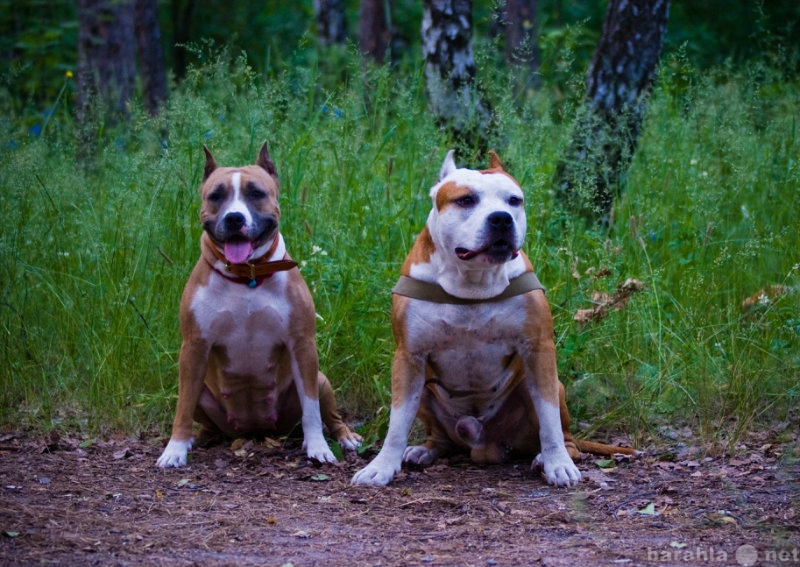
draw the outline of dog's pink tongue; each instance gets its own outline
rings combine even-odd
[[[224,253],[227,260],[233,264],[240,264],[245,263],[254,250],[251,242],[247,241],[242,241],[240,242],[228,242],[224,244]]]

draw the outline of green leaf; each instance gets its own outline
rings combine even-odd
[[[344,460],[344,453],[340,446],[337,442],[328,442],[329,447],[338,461]]]
[[[604,469],[614,468],[616,467],[616,463],[614,460],[610,459],[601,459],[603,460],[599,460],[595,461],[595,463],[599,468]]]
[[[651,502],[648,504],[643,508],[638,511],[639,514],[644,515],[654,516],[658,513],[655,511],[655,507],[653,502]]]
[[[321,473],[311,476],[311,480],[317,482],[323,482],[329,480],[329,476],[325,474]]]

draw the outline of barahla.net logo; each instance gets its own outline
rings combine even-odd
[[[689,564],[704,564],[725,563],[729,561],[729,554],[726,550],[712,546],[706,547],[700,546],[691,548],[685,544],[673,542],[668,549],[654,549],[647,547],[647,561],[657,563],[670,563],[683,562]],[[752,545],[746,544],[738,546],[731,559],[735,559],[736,563],[744,567],[754,566],[760,561],[771,563],[800,564],[800,548],[769,549],[760,551]]]

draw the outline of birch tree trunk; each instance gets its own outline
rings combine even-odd
[[[472,34],[472,0],[424,0],[424,8],[421,33],[426,82],[430,109],[440,127],[449,130],[457,144],[481,152],[487,148],[489,134],[494,122],[492,106],[475,83],[476,69],[471,42]]]
[[[590,65],[584,102],[578,113],[568,146],[558,167],[554,179],[558,195],[573,209],[591,218],[607,223],[611,223],[614,197],[620,192],[637,143],[661,52],[668,18],[669,0],[609,0],[601,37]]]

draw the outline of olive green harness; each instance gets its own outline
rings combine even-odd
[[[437,284],[422,281],[405,276],[401,276],[392,290],[392,293],[412,298],[435,303],[461,305],[471,305],[483,303],[500,301],[536,290],[545,290],[534,272],[527,272],[510,280],[509,284],[501,294],[490,298],[480,299],[461,298],[450,294]]]

